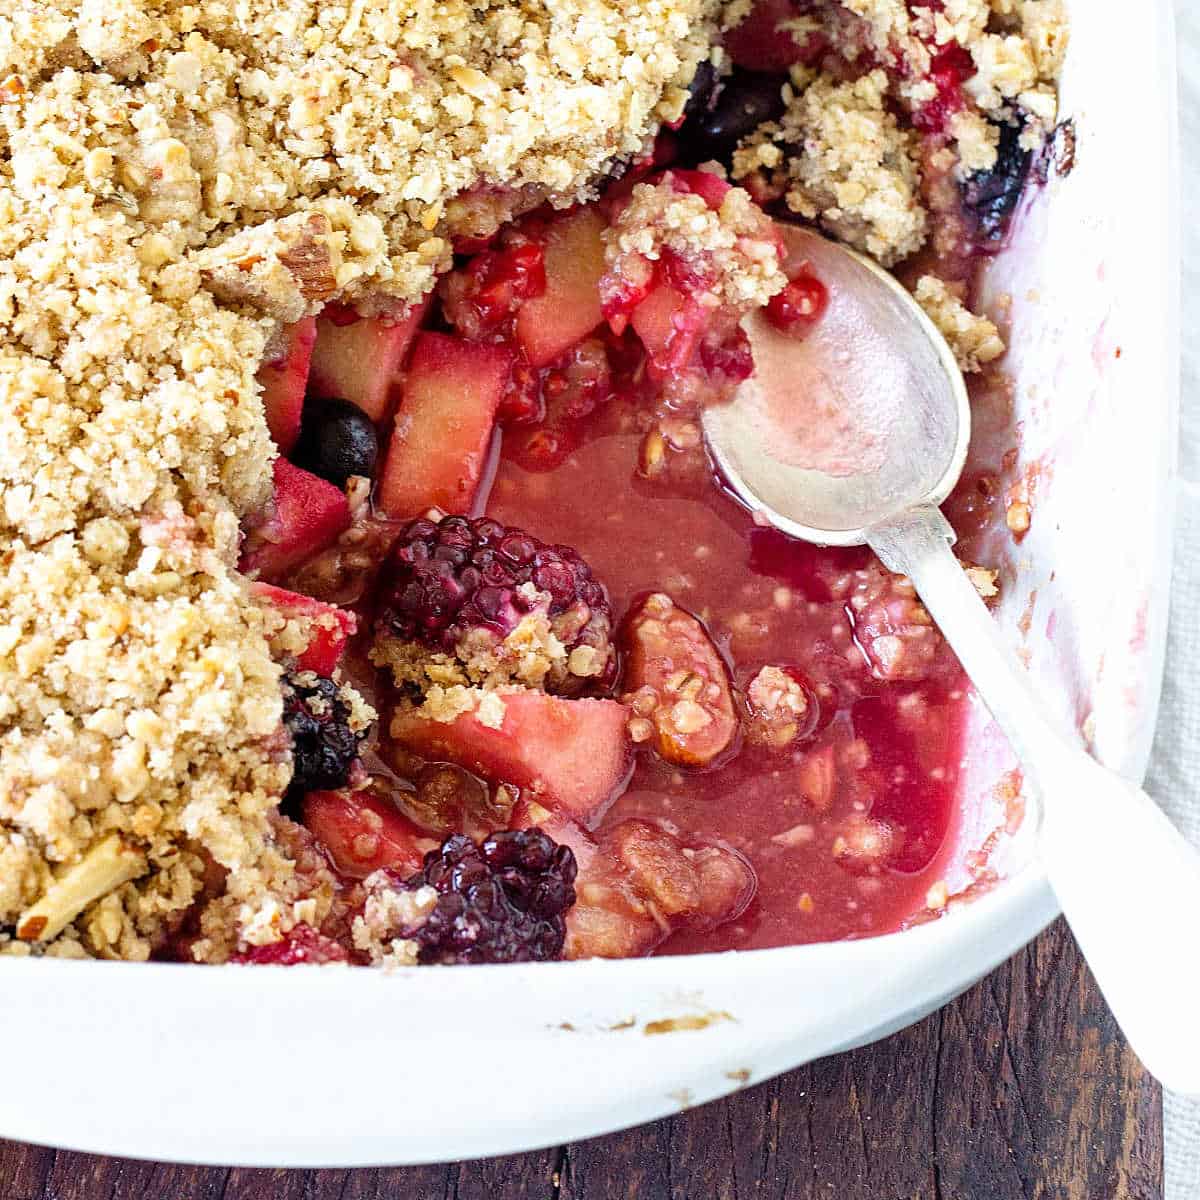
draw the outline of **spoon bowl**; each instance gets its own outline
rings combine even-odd
[[[948,345],[902,284],[872,261],[799,226],[778,224],[786,251],[784,269],[791,274],[803,264],[827,287],[830,303],[803,341],[777,329],[758,311],[743,322],[751,344],[756,370],[728,403],[707,408],[703,420],[709,446],[719,469],[741,500],[786,533],[821,545],[857,545],[867,541],[866,530],[903,509],[922,503],[939,504],[950,494],[963,468],[971,432],[968,392]]]

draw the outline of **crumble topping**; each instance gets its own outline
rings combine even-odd
[[[865,47],[882,57],[899,55],[906,68],[898,88],[901,99],[915,106],[933,99],[936,86],[929,80],[935,49],[956,43],[970,54],[975,73],[964,84],[967,94],[983,113],[1007,120],[1015,116],[1014,106],[1039,127],[1026,129],[1027,147],[1032,149],[1051,131],[1058,111],[1055,81],[1062,67],[1068,40],[1064,0],[948,0],[944,5],[914,7],[901,0],[842,0],[843,5],[866,23]],[[979,166],[967,166],[963,154],[965,171],[990,167],[995,161],[994,154]]]
[[[669,173],[661,182],[636,184],[627,203],[603,234],[608,270],[624,280],[637,279],[647,264],[659,261],[666,252],[693,269],[698,285],[694,298],[710,307],[722,304],[741,310],[761,307],[786,284],[771,221],[742,188],[729,188],[716,211],[698,194],[677,190]]]
[[[817,77],[793,94],[780,124],[764,126],[734,157],[734,177],[745,177],[761,166],[774,167],[782,160],[781,146],[795,151],[783,168],[786,204],[794,213],[819,222],[837,237],[869,253],[887,267],[918,250],[925,240],[928,219],[920,202],[917,134],[903,129],[887,106],[888,76],[879,69],[851,82],[840,83],[828,76]]]
[[[434,651],[420,644],[391,637],[377,638],[370,657],[375,665],[388,667],[398,687],[411,684],[423,692],[432,685],[494,688],[512,683],[541,690],[549,679],[564,680],[569,673],[582,677],[598,673],[605,661],[592,647],[580,646],[569,654],[556,632],[544,606],[525,615],[511,632],[501,639],[486,629],[471,630],[461,638],[454,654]]]
[[[429,687],[419,703],[408,709],[398,708],[400,715],[413,710],[423,718],[448,725],[464,714],[474,713],[480,724],[488,728],[498,730],[503,726],[505,715],[504,697],[519,689],[511,687],[502,687],[492,690],[457,684],[446,686],[436,684]]]
[[[120,878],[47,944],[0,937],[0,950],[145,958],[196,897],[210,861],[229,872],[226,894],[206,907],[195,957],[226,958],[245,929],[258,941],[288,927],[299,896],[296,861],[278,846],[270,817],[290,776],[271,638],[300,639],[251,598],[235,571],[238,520],[268,500],[273,456],[254,375],[277,328],[337,297],[374,312],[400,308],[425,293],[449,262],[452,238],[547,199],[562,206],[593,195],[593,179],[615,158],[640,154],[653,127],[681,115],[690,76],[710,45],[712,0],[390,3],[254,0],[186,5],[160,0],[14,0],[0,21],[0,528],[4,541],[0,610],[0,927],[51,903],[118,844],[145,858],[145,873]],[[67,911],[60,903],[37,935],[45,939]]]
[[[947,341],[962,371],[966,373],[975,373],[1004,353],[1005,345],[995,325],[989,318],[970,312],[955,289],[936,276],[926,274],[918,280],[914,293],[916,299]]]
[[[355,948],[368,956],[373,965],[393,968],[417,963],[418,943],[410,937],[398,936],[400,931],[412,932],[423,924],[437,903],[438,892],[428,885],[413,890],[396,888],[387,871],[377,871],[364,881],[366,897],[361,915],[355,917],[352,926],[352,937]]]
[[[92,951],[145,958],[163,912],[189,903],[198,890],[199,857],[187,847],[202,846],[219,865],[241,875],[256,870],[270,847],[267,820],[291,774],[283,742],[277,744],[281,714],[280,669],[267,651],[272,616],[247,600],[243,585],[225,565],[237,524],[228,513],[205,529],[174,507],[164,520],[145,519],[128,527],[92,522],[81,535],[65,532],[36,547],[16,538],[5,551],[0,583],[0,754],[0,847],[15,867],[0,891],[0,924],[15,924],[28,906],[64,887],[96,847],[115,834],[145,854],[150,873],[136,882],[122,882],[110,911],[92,914],[87,936]],[[56,922],[27,933],[36,941]]]
[[[791,674],[777,666],[769,665],[762,668],[751,681],[747,689],[746,698],[750,719],[747,726],[747,736],[753,744],[782,749],[791,745],[803,730],[809,714],[810,702],[802,686]]]

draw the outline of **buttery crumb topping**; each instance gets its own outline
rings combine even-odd
[[[1004,353],[1005,345],[996,326],[989,318],[970,312],[955,289],[936,276],[926,275],[918,280],[914,293],[916,299],[946,339],[963,373],[979,372],[987,363],[994,361]]]
[[[644,266],[669,253],[693,268],[698,294],[705,284],[710,285],[699,301],[743,310],[762,306],[786,285],[772,223],[742,188],[728,188],[716,210],[699,195],[676,190],[669,175],[661,182],[636,184],[627,203],[604,233],[606,259],[609,269],[622,279],[636,278]]]
[[[883,265],[891,265],[921,248],[927,232],[927,216],[919,198],[917,134],[903,129],[887,106],[888,78],[880,69],[851,82],[840,83],[824,75],[813,80],[795,96],[778,126],[767,126],[735,158],[735,176],[749,175],[758,165],[773,167],[781,161],[780,147],[793,151],[786,164],[786,204],[793,212],[820,222],[839,238],[875,256]]]
[[[268,499],[273,455],[254,374],[276,329],[338,298],[370,312],[401,308],[425,293],[449,262],[453,237],[504,221],[516,207],[585,200],[609,162],[640,153],[656,125],[679,117],[692,73],[711,42],[711,0],[476,0],[320,0],[14,0],[0,18],[0,530],[0,929],[23,923],[19,940],[0,932],[0,950],[145,958],[195,896],[211,863],[228,871],[227,891],[209,913],[196,955],[221,960],[246,930],[259,942],[291,927],[295,862],[276,845],[270,817],[291,774],[270,639],[289,636],[235,575],[239,518]],[[77,880],[110,880],[106,895],[83,894]]]

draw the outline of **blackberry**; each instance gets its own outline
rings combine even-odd
[[[567,546],[547,545],[521,529],[507,527],[492,519],[449,516],[436,523],[425,518],[410,522],[396,542],[384,572],[377,631],[381,636],[468,658],[486,654],[516,628],[526,616],[542,610],[563,650],[562,660],[546,678],[545,689],[564,694],[607,688],[615,678],[616,658],[611,639],[612,617],[606,592],[581,557]]]
[[[340,696],[338,685],[331,679],[307,672],[285,678],[283,722],[291,737],[294,770],[288,798],[312,791],[337,789],[347,784],[364,734],[355,732],[349,726],[350,708]]]
[[[538,828],[492,834],[480,843],[458,833],[426,855],[423,868],[403,885],[412,891],[428,885],[439,893],[436,904],[419,928],[409,934],[419,945],[420,963],[459,964],[546,961],[561,959],[565,937],[565,913],[575,902],[576,859],[570,848],[555,842]]]
[[[1003,241],[1008,224],[1027,182],[1033,158],[1032,152],[1021,148],[1020,141],[1023,125],[1001,124],[997,162],[991,169],[974,173],[962,185],[964,209],[975,221],[978,240],[984,246],[994,246]]]

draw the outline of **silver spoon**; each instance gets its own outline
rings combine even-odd
[[[1147,1068],[1171,1089],[1200,1094],[1200,858],[1145,792],[1097,764],[1044,715],[1027,679],[951,550],[956,535],[939,509],[961,474],[970,434],[970,411],[964,382],[948,346],[914,300],[894,278],[870,261],[801,227],[779,225],[790,259],[808,261],[831,295],[828,309],[805,340],[788,337],[756,313],[744,323],[754,351],[755,373],[727,404],[707,408],[702,419],[710,451],[733,491],[758,515],[785,533],[822,545],[869,545],[890,570],[908,576],[1015,751],[1037,796],[1038,849],[1052,886],[1112,1011]]]

